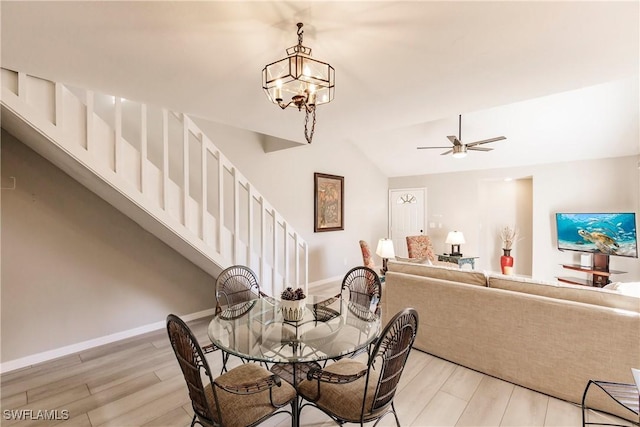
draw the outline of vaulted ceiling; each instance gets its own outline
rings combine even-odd
[[[200,118],[304,144],[302,113],[292,109],[283,111],[269,102],[261,89],[261,70],[266,64],[285,57],[285,49],[297,43],[296,22],[304,22],[304,45],[313,49],[313,57],[330,63],[336,70],[336,100],[318,108],[314,144],[356,144],[388,177],[640,154],[639,69],[639,2],[531,1],[472,2],[446,1],[312,1],[111,2],[1,1],[1,66],[45,78],[170,108]],[[508,139],[487,145],[495,150],[485,153],[473,152],[463,159],[440,155],[444,150],[416,150],[416,146],[448,146],[447,135],[458,135],[458,114],[463,114],[462,139],[466,142],[503,135]]]

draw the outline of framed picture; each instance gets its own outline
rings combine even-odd
[[[344,211],[344,177],[319,173],[314,173],[314,232],[344,230],[344,223],[343,219]]]

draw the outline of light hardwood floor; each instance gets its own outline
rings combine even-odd
[[[57,360],[1,375],[2,426],[52,425],[73,426],[188,426],[193,414],[183,378],[168,341],[165,330],[152,333],[71,355]],[[581,426],[581,412],[578,406],[490,377],[421,352],[413,350],[407,363],[395,401],[402,426]],[[70,419],[42,421],[6,419],[8,410],[30,410],[34,416],[38,410],[51,410],[68,411]],[[304,408],[301,417],[301,424],[307,426],[335,426],[323,413],[311,408]],[[206,331],[209,318],[189,323],[202,345],[209,342]],[[282,415],[265,422],[264,426],[289,426],[290,419]],[[214,373],[220,370],[220,352],[208,354],[208,360]],[[395,426],[393,416],[383,419],[382,426]],[[593,413],[591,420],[606,418]]]

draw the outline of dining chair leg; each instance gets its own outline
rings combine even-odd
[[[296,396],[291,403],[292,409],[292,427],[299,427],[299,413],[300,415],[298,400],[297,392],[296,391]]]
[[[393,414],[394,415],[397,427],[401,427],[401,425],[396,411],[394,402],[392,400],[391,406]]]
[[[221,351],[222,360],[222,364],[221,375],[226,372],[227,372],[227,365],[226,367],[229,357],[229,353],[224,351]]]

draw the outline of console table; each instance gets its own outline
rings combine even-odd
[[[470,264],[473,270],[475,267],[475,259],[480,257],[457,256],[446,254],[437,254],[438,261],[442,261],[446,262],[457,263],[460,268],[465,264]]]

